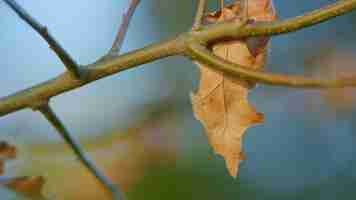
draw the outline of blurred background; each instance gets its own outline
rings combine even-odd
[[[130,200],[139,199],[284,199],[349,199],[356,195],[356,154],[354,132],[356,128],[356,94],[353,89],[313,90],[290,89],[267,86],[260,86],[253,90],[249,98],[259,112],[264,112],[266,120],[264,124],[248,129],[243,140],[243,147],[247,157],[240,167],[239,175],[235,180],[228,175],[223,159],[214,154],[208,144],[202,125],[193,117],[189,95],[198,86],[198,69],[188,60],[181,57],[172,57],[141,66],[104,79],[52,99],[51,104],[71,132],[81,141],[88,153],[113,181],[120,184]],[[5,140],[17,146],[19,153],[17,160],[7,164],[7,173],[19,175],[40,175],[46,177],[45,195],[61,199],[105,199],[105,195],[91,176],[81,166],[56,132],[40,114],[27,109],[0,118],[0,140]],[[266,70],[294,74],[305,74],[313,76],[333,77],[347,73],[356,73],[356,54],[355,49],[356,13],[354,12],[314,27],[272,39],[271,54]],[[114,38],[123,13],[129,1],[94,0],[90,1],[79,0],[73,1],[18,0],[33,16],[48,27],[50,31],[80,64],[91,63],[108,51]],[[0,67],[0,96],[5,96],[54,77],[64,71],[64,67],[40,36],[21,20],[1,1],[0,6]],[[194,18],[195,0],[142,0],[132,20],[122,51],[126,52],[176,35],[189,29]],[[292,17],[334,2],[330,0],[274,1],[280,19]],[[218,8],[218,0],[209,0],[209,11]]]

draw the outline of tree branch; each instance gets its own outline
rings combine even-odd
[[[270,36],[284,34],[292,32],[315,25],[352,11],[356,8],[356,0],[339,0],[334,3],[324,7],[307,13],[303,15],[280,21],[274,22],[261,22],[253,24],[248,25],[242,28],[237,24],[233,22],[224,22],[206,27],[202,31],[194,33],[196,37],[200,39],[201,42],[212,42],[220,40],[224,38],[231,39],[262,36]]]
[[[177,37],[167,41],[161,42],[124,54],[118,56],[114,56],[101,62],[94,63],[84,67],[86,77],[80,80],[74,79],[66,73],[60,75],[55,78],[6,97],[0,98],[0,117],[5,115],[31,106],[35,103],[80,87],[91,82],[124,70],[130,69],[149,62],[166,57],[176,55],[182,55],[196,59],[195,57],[189,54],[194,54],[190,44],[198,42],[204,44],[227,38],[237,39],[243,37],[247,37],[267,35],[276,35],[299,30],[319,23],[354,10],[356,7],[356,0],[340,0],[335,3],[324,8],[305,14],[306,15],[272,23],[262,23],[254,25],[245,25],[228,22],[206,27],[201,31],[186,32]],[[317,81],[310,79],[302,79],[295,77],[286,81],[279,76],[275,75],[280,82],[286,86],[299,87],[319,88],[323,86],[328,87],[334,86],[341,87],[345,85],[354,86],[353,79],[345,79],[330,81],[332,82]],[[254,74],[251,78],[258,77],[267,84],[274,81],[269,76],[265,78],[265,74]],[[218,59],[214,62],[219,62],[223,67],[226,63]],[[239,74],[248,75],[247,71],[240,71]],[[215,68],[220,66],[213,65]],[[229,67],[237,67],[234,65]],[[298,83],[305,82],[302,84]],[[263,72],[253,72],[257,73]]]
[[[71,135],[64,125],[49,105],[48,102],[43,102],[32,109],[39,110],[44,116],[58,132],[61,136],[74,152],[80,161],[91,173],[99,181],[106,191],[110,193],[113,199],[118,200],[124,200],[124,196],[122,192],[120,192],[114,184],[103,174],[100,171],[95,165],[89,158],[85,156],[85,154],[80,145]]]
[[[125,13],[124,12],[122,22],[119,28],[116,36],[112,46],[108,54],[111,55],[118,54],[121,48],[128,29],[132,17],[137,7],[140,2],[140,0],[130,0],[129,7]]]
[[[197,60],[202,63],[204,63],[213,68],[224,72],[230,75],[236,76],[243,79],[254,81],[260,83],[277,86],[284,86],[289,87],[310,89],[321,88],[330,88],[347,87],[356,86],[356,75],[349,77],[341,78],[333,80],[320,80],[311,78],[307,78],[302,76],[291,76],[287,75],[275,74],[264,72],[251,70],[244,66],[239,65],[225,60],[211,53],[206,47],[196,43],[192,43],[189,47],[191,54],[190,54],[192,59]]]
[[[12,112],[30,107],[37,102],[49,99],[54,96],[64,93],[94,81],[119,72],[136,67],[143,64],[162,58],[174,55],[181,54],[184,44],[180,37],[169,41],[151,45],[144,48],[128,53],[117,56],[104,61],[86,66],[83,70],[86,75],[85,78],[79,80],[71,77],[71,75],[66,72],[50,80],[38,84],[34,86],[5,97],[0,98],[0,117]]]
[[[196,14],[194,23],[192,27],[193,32],[194,31],[197,31],[201,28],[204,15],[206,4],[206,0],[198,0],[198,2]]]
[[[79,78],[80,78],[80,68],[76,62],[74,60],[65,50],[55,39],[49,32],[47,28],[38,22],[23,8],[14,0],[4,0],[5,3],[23,20],[34,29],[37,33],[41,35],[44,40],[46,40],[50,47],[56,54],[60,59],[67,69],[74,77]]]

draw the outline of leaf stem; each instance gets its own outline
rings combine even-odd
[[[197,10],[196,13],[194,23],[192,27],[193,32],[194,31],[196,31],[200,30],[200,29],[202,25],[204,15],[206,4],[206,0],[198,0]]]

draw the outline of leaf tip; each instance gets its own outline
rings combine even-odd
[[[235,179],[237,177],[239,166],[238,167],[239,163],[239,160],[237,159],[226,159],[226,163],[227,169],[231,177],[233,177]]]

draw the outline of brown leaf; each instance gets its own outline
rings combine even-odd
[[[4,141],[0,141],[0,160],[14,159],[16,156],[16,147],[13,146]]]
[[[249,90],[253,88],[255,83],[234,77],[234,78],[213,69],[203,64],[196,62],[199,67],[201,76],[198,90],[195,94],[191,94],[193,109],[195,116],[203,125],[206,130],[209,142],[216,153],[224,157],[230,175],[234,177],[237,176],[239,161],[246,159],[241,149],[241,142],[243,134],[248,127],[263,122],[263,114],[257,113],[253,107],[248,102],[247,97]],[[254,38],[247,40],[237,40],[218,42],[212,45],[211,49],[215,55],[227,60],[250,68],[256,70],[262,69],[266,61],[268,45],[268,38]],[[277,18],[270,0],[249,0],[247,7],[249,19],[252,19],[252,24],[256,21],[272,21]],[[223,21],[241,21],[244,11],[239,0],[220,11],[215,12],[206,16],[207,23],[217,23]]]
[[[42,193],[42,189],[45,181],[43,177],[39,176],[35,176],[31,177],[20,177],[8,178],[4,184],[6,187],[23,195],[30,198],[38,198],[43,197]]]
[[[3,176],[4,171],[4,167],[5,161],[11,159],[15,159],[16,157],[17,151],[15,146],[11,145],[5,141],[0,141],[0,185],[4,186],[21,194],[27,197],[34,198],[42,197],[42,190],[44,182],[44,181],[43,177],[38,176],[30,177],[11,177]]]
[[[13,159],[16,157],[16,148],[13,146],[4,141],[0,141],[0,174],[1,176],[4,172],[4,165],[6,160]]]

